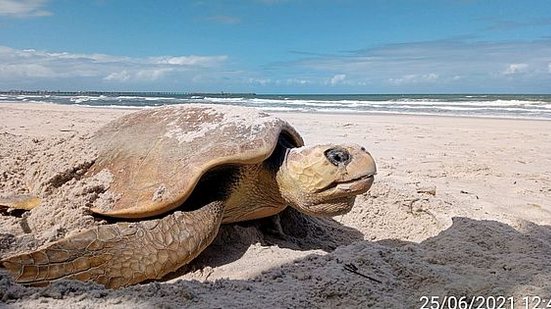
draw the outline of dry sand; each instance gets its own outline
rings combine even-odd
[[[14,283],[4,270],[0,270],[0,308],[144,308],[157,307],[230,308],[234,307],[321,308],[346,307],[421,308],[423,296],[455,297],[482,302],[477,296],[513,297],[516,309],[524,305],[522,297],[538,296],[549,300],[551,293],[551,121],[541,121],[376,115],[344,115],[279,113],[301,132],[307,144],[344,141],[362,144],[375,156],[379,172],[372,190],[358,198],[351,213],[331,219],[313,219],[288,211],[281,215],[281,223],[289,236],[285,241],[265,231],[266,221],[224,226],[215,242],[194,262],[164,280],[113,291],[91,283],[61,281],[44,288],[24,287]],[[93,160],[95,150],[86,148],[87,138],[102,125],[132,110],[91,108],[42,104],[4,104],[0,104],[0,196],[37,191],[46,200],[37,208],[25,214],[0,209],[0,257],[31,249],[101,222],[86,211],[87,207],[101,199],[105,190],[102,179],[83,179],[78,176]]]

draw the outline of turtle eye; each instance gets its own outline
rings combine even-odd
[[[334,147],[329,149],[324,152],[325,157],[334,165],[336,166],[343,165],[347,165],[351,160],[351,156],[349,152],[345,148],[339,147]]]

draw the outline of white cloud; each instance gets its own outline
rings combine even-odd
[[[448,40],[391,44],[359,50],[333,54],[300,53],[302,59],[277,65],[274,69],[290,68],[298,72],[314,72],[319,76],[330,74],[346,74],[346,80],[338,85],[348,88],[365,85],[376,91],[437,91],[523,91],[528,88],[532,91],[546,91],[543,85],[548,85],[551,59],[551,38],[533,41],[520,41],[496,42],[461,40]]]
[[[342,82],[346,79],[346,74],[336,74],[330,79],[329,83],[334,86]]]
[[[310,80],[305,79],[293,78],[289,78],[284,81],[285,84],[290,85],[307,85],[314,84],[314,82]],[[283,83],[284,82],[277,80],[281,83]]]
[[[123,82],[127,81],[131,78],[131,74],[127,71],[125,70],[123,70],[119,72],[115,72],[111,73],[105,77],[104,76],[104,80],[111,81],[116,81]]]
[[[139,58],[101,54],[81,54],[65,52],[53,52],[30,49],[21,50],[0,46],[0,81],[7,82],[12,85],[17,85],[17,81],[24,77],[38,80],[66,78],[94,78],[99,81],[122,82],[140,82],[155,81],[165,78],[170,74],[175,74],[181,78],[191,80],[195,74],[204,73],[222,66],[226,60],[227,56],[170,56]]]
[[[172,71],[172,69],[170,68],[156,68],[152,69],[140,70],[135,73],[135,79],[136,79],[140,81],[154,81],[158,80],[162,78],[168,73]]]
[[[0,16],[23,17],[29,17],[48,16],[52,13],[44,9],[44,7],[48,0],[0,0]]]
[[[404,75],[398,78],[389,78],[388,81],[392,84],[398,85],[411,84],[421,83],[432,82],[436,81],[439,79],[439,75],[434,73],[430,73],[428,74],[410,74]]]
[[[524,73],[527,71],[528,65],[524,63],[514,63],[516,64],[511,64],[501,73],[504,75],[511,75]]]
[[[249,78],[248,81],[249,84],[255,84],[263,86],[265,86],[272,83],[272,80],[268,78]]]
[[[303,86],[319,84],[320,82],[302,78],[275,79],[258,77],[250,77],[243,80],[245,81],[243,82],[253,85],[268,86],[266,85],[287,86]],[[246,72],[241,72],[241,74],[246,75]],[[325,81],[325,85],[329,83],[328,81]],[[250,72],[249,72],[249,74],[255,74]]]
[[[193,55],[189,56],[185,56],[173,57],[169,56],[161,57],[157,57],[151,58],[154,63],[159,64],[179,65],[184,66],[212,66],[217,65],[227,60],[227,56],[198,56]]]
[[[38,64],[20,64],[16,65],[10,64],[0,64],[0,76],[10,76],[13,78],[39,78],[48,77],[53,74],[52,70],[42,65]]]

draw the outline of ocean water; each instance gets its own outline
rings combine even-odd
[[[30,102],[47,102],[59,104],[78,105],[97,107],[122,107],[126,108],[175,104],[202,103],[246,106],[253,107],[268,111],[280,111],[337,113],[402,114],[506,118],[543,119],[551,121],[551,95],[521,95],[466,94],[394,95],[373,94],[365,95],[265,95],[253,94],[189,94],[167,93],[19,93],[0,93],[0,103],[9,101]]]

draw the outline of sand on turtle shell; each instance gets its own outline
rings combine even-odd
[[[482,301],[490,296],[513,297],[517,308],[521,306],[524,296],[550,297],[551,289],[551,157],[550,122],[390,116],[312,115],[288,113],[278,115],[288,120],[301,132],[307,144],[344,141],[364,144],[375,156],[379,171],[375,184],[369,192],[358,197],[350,214],[330,219],[310,218],[288,209],[279,219],[287,236],[283,238],[272,232],[274,218],[224,226],[213,244],[193,262],[162,280],[118,290],[108,290],[97,284],[63,280],[41,288],[17,285],[4,270],[0,269],[0,306],[19,308],[118,308],[185,307],[202,308],[233,307],[322,308],[345,307],[404,308],[421,307],[424,296],[453,297]],[[88,212],[89,206],[110,202],[109,190],[110,174],[100,174],[93,178],[82,177],[96,155],[89,142],[90,136],[100,125],[130,111],[105,109],[92,109],[41,104],[1,104],[0,109],[0,197],[16,193],[35,193],[43,199],[40,207],[25,213],[0,208],[0,257],[32,249],[103,222]]]

